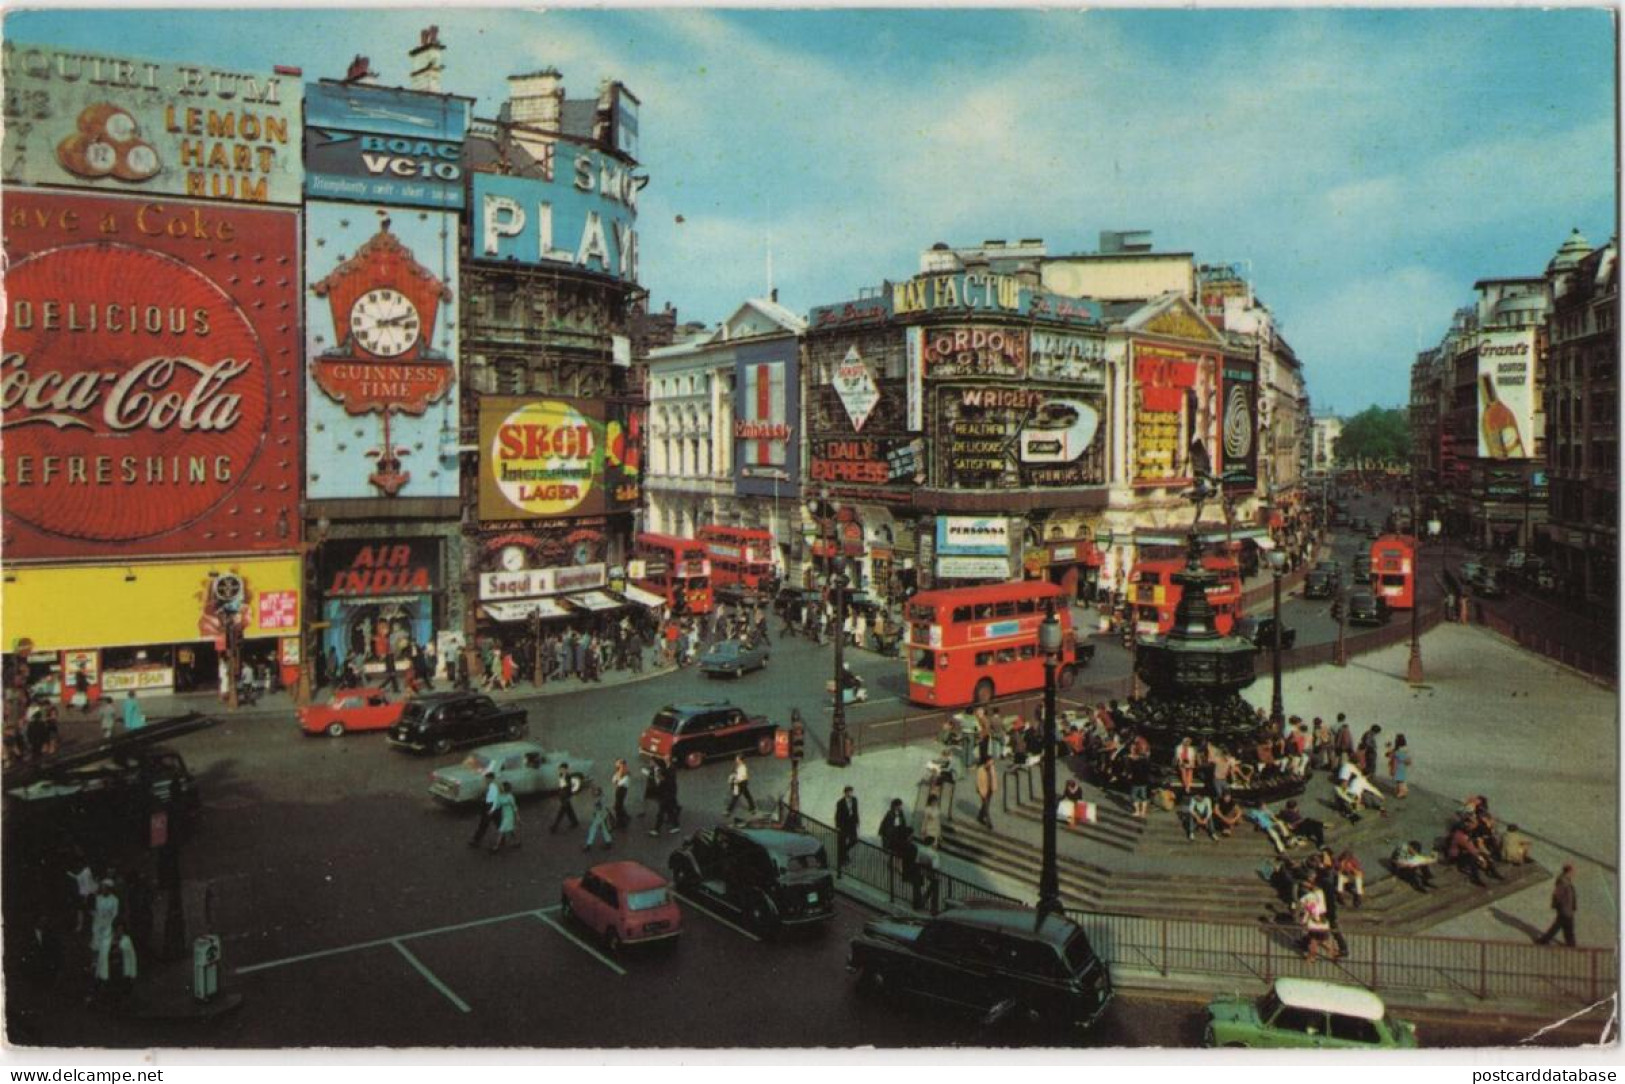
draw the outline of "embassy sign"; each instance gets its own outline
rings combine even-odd
[[[412,91],[321,82],[307,86],[306,128],[304,132],[305,190],[309,197],[456,209],[464,205],[462,145],[467,132],[471,99]]]

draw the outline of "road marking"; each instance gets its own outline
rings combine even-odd
[[[580,947],[619,975],[624,977],[627,973],[625,969],[568,930],[561,924],[542,911],[533,912],[535,917]]]
[[[685,894],[678,892],[673,893],[691,907],[718,922],[740,933],[755,942],[762,942],[761,937],[706,908]]]
[[[398,942],[505,922],[536,914],[535,908],[523,911],[415,932],[408,933],[264,962],[235,968],[235,973],[240,975],[306,961],[393,944]]]
[[[451,1001],[464,1014],[472,1011],[469,1005],[447,986],[425,965],[397,939],[390,942],[407,961],[433,986]]]

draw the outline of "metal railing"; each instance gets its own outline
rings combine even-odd
[[[1488,608],[1479,606],[1477,610],[1478,621],[1487,628],[1514,641],[1521,646],[1603,681],[1612,687],[1618,687],[1618,661],[1616,656],[1580,651],[1506,619]]]
[[[1096,952],[1115,970],[1200,976],[1260,987],[1281,976],[1319,978],[1361,985],[1391,996],[1443,995],[1489,1001],[1510,999],[1579,1006],[1594,1004],[1616,992],[1619,965],[1617,947],[1567,949],[1515,942],[1428,936],[1352,933],[1342,935],[1348,951],[1335,960],[1306,961],[1302,957],[1302,934],[1295,926],[1249,924],[1070,910],[1066,914],[1085,929]],[[848,852],[848,862],[839,874],[884,895],[889,904],[919,910],[925,878],[910,861],[861,838]],[[1029,902],[959,876],[935,872],[938,908],[979,901],[1021,905]],[[803,814],[800,827],[820,840],[833,861],[837,855],[835,829]]]
[[[1483,1001],[1514,999],[1589,1006],[1613,994],[1617,984],[1618,959],[1615,947],[1561,949],[1526,943],[1440,937],[1362,933],[1343,934],[1348,951],[1335,960],[1305,961],[1302,955],[1302,935],[1295,927],[1203,922],[1179,919],[1068,911],[1068,915],[1085,928],[1097,953],[1116,967],[1170,974],[1197,974],[1266,984],[1281,976],[1319,978],[1356,984],[1389,994],[1466,996]]]

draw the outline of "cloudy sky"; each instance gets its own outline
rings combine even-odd
[[[10,14],[7,38],[240,68],[299,65],[309,78],[341,76],[353,54],[367,54],[386,84],[404,84],[418,28],[434,20],[448,49],[446,89],[478,97],[477,114],[493,116],[508,75],[551,64],[562,71],[571,97],[592,97],[601,78],[621,78],[642,98],[642,160],[652,179],[639,210],[642,275],[656,305],[673,301],[684,318],[716,322],[745,297],[765,293],[768,248],[782,301],[801,311],[916,272],[919,252],[933,243],[1043,237],[1053,254],[1095,250],[1100,229],[1151,229],[1157,248],[1245,266],[1307,366],[1317,411],[1403,404],[1414,351],[1437,342],[1478,278],[1538,274],[1574,226],[1598,244],[1615,231],[1614,20],[1608,9],[1133,11],[922,10],[785,12],[717,10],[433,10],[44,11]]]

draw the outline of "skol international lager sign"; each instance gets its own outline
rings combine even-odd
[[[542,519],[597,514],[604,511],[605,430],[601,402],[560,398],[536,400],[490,397],[482,399],[480,411],[481,459],[479,509],[482,520]]]

